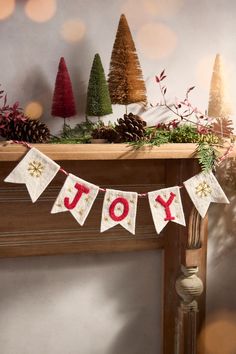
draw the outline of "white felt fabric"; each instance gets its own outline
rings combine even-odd
[[[99,191],[99,187],[84,180],[73,175],[74,174],[69,174],[52,208],[51,213],[58,213],[68,211],[70,212],[80,225],[83,225],[87,217],[96,198]],[[73,209],[69,209],[65,206],[64,202],[65,198],[69,198],[69,201],[72,202],[76,195],[78,191],[75,187],[76,182],[77,183],[89,189],[89,193],[82,193],[82,194],[76,205]]]
[[[5,179],[5,182],[26,184],[27,189],[31,198],[32,202],[35,202],[47,187],[52,180],[55,176],[60,168],[60,166],[45,155],[35,148],[31,148],[29,152],[25,156]]]
[[[198,174],[184,182],[184,184],[191,199],[196,208],[202,217],[205,217],[208,209],[211,202],[220,203],[229,203],[229,201],[215,177],[212,172],[208,173],[203,172]]]
[[[107,189],[105,195],[103,203],[102,215],[101,224],[101,233],[109,229],[118,224],[122,225],[124,228],[133,234],[135,234],[136,215],[137,209],[137,204],[138,194],[135,192],[129,192],[121,191],[117,190]],[[127,199],[129,206],[129,210],[127,215],[124,219],[120,221],[116,221],[112,219],[109,213],[109,210],[112,203],[117,197],[121,197]],[[118,203],[115,208],[115,215],[119,216],[123,214],[124,208],[123,203]]]
[[[175,194],[173,201],[169,206],[171,214],[175,219],[171,221],[184,226],[186,225],[185,220],[182,204],[180,193],[180,187],[177,186],[153,191],[148,193],[148,197],[151,211],[156,231],[159,234],[162,230],[168,223],[170,221],[166,220],[165,221],[166,215],[165,209],[156,199],[159,194],[166,203],[168,201],[171,192]]]

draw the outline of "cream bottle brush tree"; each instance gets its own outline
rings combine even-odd
[[[227,91],[226,86],[226,79],[223,66],[222,60],[220,54],[217,54],[214,63],[212,75],[211,79],[210,88],[208,108],[208,117],[214,118],[213,129],[216,131],[220,131],[222,137],[229,137],[233,132],[233,123],[229,116],[232,114]]]

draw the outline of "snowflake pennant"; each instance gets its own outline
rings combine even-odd
[[[34,177],[41,177],[42,174],[44,169],[44,165],[39,161],[34,161],[36,160],[32,161],[31,161],[28,166],[28,170],[31,176]]]
[[[99,187],[84,180],[73,175],[74,174],[69,174],[55,202],[51,211],[52,214],[62,212],[69,211],[77,221],[81,225],[83,225],[96,198],[99,191]]]
[[[195,188],[195,193],[198,197],[203,198],[210,196],[212,191],[209,185],[206,181],[202,181],[204,182],[200,182]]]
[[[211,202],[220,203],[230,203],[218,182],[212,172],[208,173],[202,172],[184,182],[184,184],[191,199],[196,208],[201,216],[204,218]]]
[[[136,215],[137,209],[137,204],[138,194],[135,192],[128,192],[116,190],[108,189],[107,188],[104,198],[102,213],[101,228],[101,232],[105,231],[116,225],[120,224],[122,226],[127,230],[133,234],[135,234]]]
[[[34,148],[32,148],[19,163],[9,175],[5,178],[5,182],[26,184],[27,189],[30,195],[32,202],[35,202],[47,187],[52,180],[55,176],[60,168],[60,166],[38,150]]]
[[[159,234],[169,221],[171,221],[184,226],[186,225],[185,220],[182,204],[180,193],[180,187],[176,186],[175,187],[167,188],[153,191],[148,193],[148,197],[151,211],[156,231]]]

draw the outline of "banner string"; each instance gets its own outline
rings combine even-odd
[[[217,166],[219,166],[233,151],[235,144],[235,142],[232,142],[225,152],[221,157],[217,159]],[[12,140],[8,141],[7,141],[5,145],[11,144],[15,144],[22,145],[28,148],[29,149],[33,148],[32,147],[30,144],[24,141]],[[148,192],[144,192],[146,193],[137,193],[140,198],[146,197],[148,194]],[[60,166],[60,171],[67,176],[70,174]],[[99,186],[99,191],[104,192],[106,192],[107,189]],[[178,186],[179,188],[183,188],[183,186]]]

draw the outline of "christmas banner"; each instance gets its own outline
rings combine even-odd
[[[35,202],[47,187],[52,180],[55,176],[60,168],[60,166],[39,151],[35,148],[31,148],[30,150],[9,175],[5,178],[5,182],[26,184],[27,189],[31,198],[32,202]]]
[[[180,192],[180,186],[176,186],[139,194],[135,192],[131,192],[109,189],[104,189],[99,187],[63,170],[59,165],[35,148],[31,148],[25,156],[5,179],[5,182],[26,184],[29,193],[32,201],[35,202],[47,187],[59,170],[67,175],[65,182],[51,210],[52,214],[69,211],[81,226],[83,225],[90,211],[99,191],[105,192],[102,211],[101,228],[101,233],[119,224],[131,233],[135,234],[137,203],[138,197],[144,197],[148,196],[150,207],[156,231],[159,234],[168,223],[170,221],[185,226],[185,219]],[[230,203],[212,172],[202,172],[184,182],[184,185],[194,205],[203,218],[206,214],[211,202],[222,203]]]
[[[126,192],[117,190],[107,189],[105,194],[102,211],[101,232],[109,229],[116,225],[120,224],[127,230],[133,234],[135,234],[136,213],[137,209],[137,204],[138,194],[135,192]]]
[[[182,204],[180,193],[180,187],[176,186],[176,187],[167,188],[154,191],[148,193],[149,203],[154,223],[156,231],[157,231],[158,235],[170,220],[171,221],[181,225],[185,225],[185,219]]]
[[[193,203],[198,211],[202,217],[205,217],[208,209],[211,202],[220,203],[225,203],[229,204],[229,201],[226,196],[218,182],[212,172],[208,173],[203,172],[198,174],[184,182],[185,187]]]
[[[55,202],[51,211],[52,214],[62,212],[69,211],[77,221],[81,225],[83,225],[96,198],[99,191],[99,187],[84,180],[73,175],[74,174],[69,174]]]

